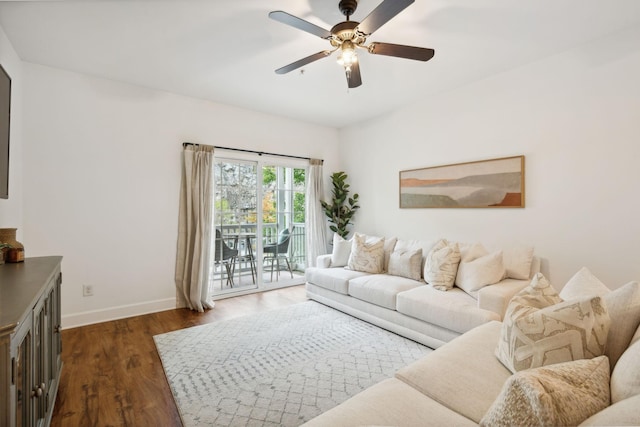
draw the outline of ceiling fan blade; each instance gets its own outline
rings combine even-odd
[[[403,10],[414,2],[414,0],[385,0],[380,4],[358,25],[357,29],[367,35],[371,34],[386,23]]]
[[[355,88],[361,85],[362,83],[360,71],[359,64],[358,62],[354,62],[351,66],[351,71],[346,73],[348,85],[349,88]]]
[[[434,56],[435,52],[433,49],[386,43],[376,42],[372,42],[368,49],[370,54],[374,54],[398,57],[403,58],[422,61],[428,61]]]
[[[330,55],[332,51],[325,50],[301,59],[290,64],[280,68],[275,71],[278,74],[285,74],[303,66],[310,63],[323,58]]]
[[[307,21],[287,13],[283,11],[274,11],[269,13],[270,18],[293,27],[312,34],[324,39],[327,39],[331,37],[331,32]]]

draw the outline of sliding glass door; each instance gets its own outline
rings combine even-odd
[[[305,201],[305,183],[306,165],[291,165],[267,161],[216,157],[214,177],[215,194],[214,215],[215,241],[212,245],[214,251],[213,280],[210,286],[214,296],[294,285],[304,283],[304,270],[306,266]]]

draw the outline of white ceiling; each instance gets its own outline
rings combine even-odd
[[[338,0],[112,0],[108,1],[0,1],[0,24],[22,60],[37,63],[287,117],[339,128],[351,123],[377,117],[413,101],[550,56],[589,41],[640,23],[640,0],[418,0],[373,34],[368,40],[435,48],[435,57],[427,63],[360,52],[359,57],[363,83],[361,87],[348,90],[344,73],[332,55],[286,75],[275,75],[275,69],[329,47],[326,41],[268,18],[268,11],[283,10],[327,29],[345,19],[338,10]],[[382,1],[361,0],[352,20],[360,21]]]

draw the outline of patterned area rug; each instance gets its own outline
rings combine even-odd
[[[427,354],[431,349],[315,302],[310,301],[267,312],[153,336],[168,380],[185,426],[297,426],[328,410],[368,387],[393,375],[395,371]]]

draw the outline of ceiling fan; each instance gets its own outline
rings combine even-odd
[[[282,11],[274,11],[269,13],[270,18],[317,36],[330,42],[333,49],[322,51],[301,59],[276,70],[276,74],[285,74],[317,60],[324,58],[339,50],[338,63],[344,67],[349,88],[359,87],[362,83],[356,49],[361,48],[372,54],[391,56],[415,60],[427,61],[433,57],[435,52],[433,49],[394,44],[378,42],[365,43],[370,35],[415,1],[413,0],[384,0],[361,22],[351,21],[350,17],[355,11],[358,4],[357,0],[340,0],[338,8],[346,16],[346,20],[335,25],[331,30],[327,30],[307,21]]]

